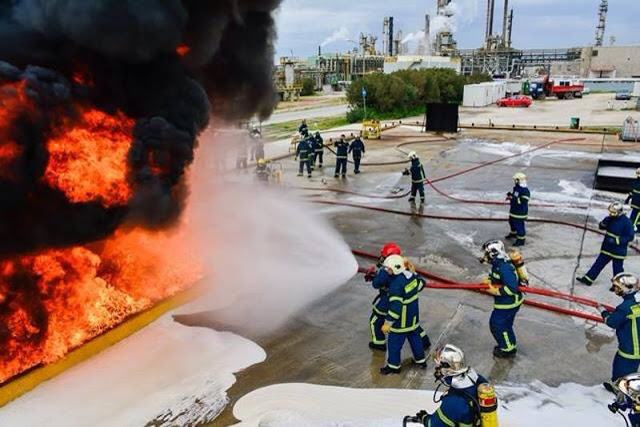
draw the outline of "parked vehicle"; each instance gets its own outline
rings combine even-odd
[[[584,92],[584,85],[580,82],[569,79],[550,79],[549,76],[546,76],[540,80],[532,81],[530,84],[530,93],[533,99],[544,99],[548,96],[555,96],[559,99],[564,99],[581,98]]]
[[[500,99],[495,104],[499,107],[522,107],[527,108],[533,103],[530,97],[522,95],[515,95],[517,96],[508,97]]]
[[[629,91],[623,90],[624,91],[619,91],[615,93],[615,100],[630,100],[631,98],[631,94]]]

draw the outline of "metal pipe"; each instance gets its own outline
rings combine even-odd
[[[490,35],[493,35],[493,28],[494,18],[495,12],[494,14],[495,4],[495,0],[490,0],[490,14],[489,27],[489,31]]]

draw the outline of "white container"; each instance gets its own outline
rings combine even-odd
[[[484,107],[495,103],[499,99],[503,98],[506,94],[506,84],[503,80],[499,82],[488,82],[464,86],[463,101],[463,107]]]
[[[636,120],[631,117],[629,117],[623,122],[623,126],[621,138],[623,141],[640,142],[640,123]]]

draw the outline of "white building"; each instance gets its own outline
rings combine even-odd
[[[498,100],[506,96],[506,81],[497,81],[495,82],[487,82],[469,85],[464,85],[463,104],[464,107],[483,107],[494,103]]]

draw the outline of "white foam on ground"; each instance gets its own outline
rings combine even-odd
[[[85,362],[44,383],[31,392],[0,409],[0,426],[95,427],[127,426],[139,427],[155,420],[161,420],[168,425],[182,426],[195,425],[212,420],[222,411],[228,402],[226,391],[235,381],[234,373],[265,359],[267,355],[258,345],[234,334],[203,328],[192,328],[175,323],[167,314],[144,329]]]
[[[522,144],[509,142],[501,143],[497,143],[486,141],[469,139],[462,142],[469,142],[469,147],[475,151],[500,157],[505,157],[517,154],[521,155],[503,161],[504,164],[512,165],[516,163],[528,166],[531,164],[531,160],[535,157],[571,158],[590,159],[597,160],[601,158],[601,154],[581,151],[562,150],[552,149],[540,149],[524,154],[527,151],[536,148],[528,144]]]
[[[398,427],[405,415],[413,415],[423,408],[432,414],[438,405],[433,402],[433,391],[388,389],[356,389],[308,384],[279,384],[255,390],[241,398],[236,404],[233,411],[235,417],[242,421],[236,426],[247,427],[289,427],[298,426],[327,427],[362,427],[374,425],[378,427]],[[620,416],[610,413],[606,405],[612,401],[612,395],[599,386],[590,387],[574,384],[564,384],[557,388],[549,387],[535,380],[530,386],[498,386],[498,394],[500,399],[499,420],[501,427],[538,427],[542,425],[557,426],[618,427],[623,423]]]

